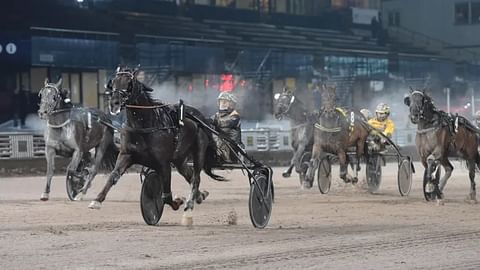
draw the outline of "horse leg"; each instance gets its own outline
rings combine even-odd
[[[346,183],[353,182],[357,182],[349,175],[348,174],[348,166],[346,153],[343,151],[339,151],[337,155],[339,160],[340,168],[340,178]]]
[[[320,158],[322,154],[322,150],[320,146],[321,145],[318,145],[314,144],[312,151],[312,156],[305,176],[305,180],[302,187],[309,188],[311,188],[314,180],[316,169],[317,171],[320,162]]]
[[[468,198],[467,196],[468,201],[472,203],[476,203],[477,202],[476,197],[476,189],[475,176],[475,172],[476,168],[475,167],[476,163],[475,160],[471,159],[469,159],[468,162],[469,175],[470,183],[470,190]]]
[[[305,151],[306,145],[304,142],[300,142],[296,151],[295,152],[293,157],[292,160],[295,167],[296,172],[298,173],[302,173],[303,171],[302,165],[301,162],[302,157]]]
[[[283,173],[282,171],[282,176],[285,178],[287,178],[291,176],[291,173],[293,169],[295,166],[294,162],[293,164],[293,158],[290,163],[290,165]]]
[[[452,172],[454,168],[453,166],[447,158],[445,156],[440,162],[440,163],[443,167],[445,170],[445,175],[440,179],[439,188],[442,193],[443,191],[443,190],[446,185],[448,180],[451,176]]]
[[[439,187],[439,179],[435,179],[435,181],[432,181],[432,175],[438,168],[439,162],[440,164],[440,157],[444,156],[438,151],[434,151],[433,153],[428,156],[426,160],[427,166],[426,175],[427,183],[425,189],[425,191],[429,193],[434,192],[436,192],[435,193],[437,197],[437,204],[439,205],[443,205],[443,196],[442,192]]]
[[[92,182],[97,173],[98,167],[101,163],[105,153],[107,146],[101,145],[100,145],[96,147],[95,152],[95,158],[91,168],[87,168],[88,172],[87,178],[83,186],[79,191],[79,192],[75,198],[76,201],[81,200],[86,193]]]
[[[123,173],[132,165],[131,156],[127,154],[120,153],[117,159],[115,166],[113,170],[109,175],[104,187],[101,192],[97,195],[96,199],[91,202],[88,207],[92,209],[100,209],[103,201],[105,200],[106,196],[113,185],[115,185]]]
[[[168,204],[174,211],[178,210],[183,203],[183,199],[179,198],[174,199],[172,194],[171,187],[171,167],[169,162],[167,161],[162,161],[159,167],[154,169],[158,174],[161,182],[162,194],[162,198],[165,204]]]
[[[356,163],[355,174],[354,179],[357,179],[358,182],[358,173],[361,169],[360,164],[362,158],[364,158],[365,152],[365,140],[360,139],[360,140],[357,141],[356,152]]]
[[[77,170],[82,158],[83,158],[83,152],[79,149],[75,149],[73,153],[72,158],[68,166],[67,167],[67,173],[68,173],[75,175],[79,175],[79,174]]]
[[[47,172],[46,174],[47,180],[44,192],[42,194],[40,200],[45,201],[49,200],[49,196],[51,184],[51,181],[54,173],[55,161],[55,157],[56,153],[54,148],[47,146],[46,149]]]

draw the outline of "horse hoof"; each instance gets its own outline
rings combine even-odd
[[[282,175],[282,177],[287,178],[291,176],[291,173],[285,172],[283,172]]]
[[[351,180],[352,184],[357,184],[358,182],[358,178],[357,177],[353,177]]]
[[[182,226],[192,226],[193,224],[193,214],[192,210],[186,210],[182,216],[181,223]]]
[[[311,182],[305,181],[303,184],[303,188],[306,189],[311,189],[313,185]]]
[[[176,211],[177,211],[184,202],[185,200],[184,198],[176,197],[175,198],[170,205],[173,210]]]
[[[444,200],[442,199],[437,199],[437,206],[443,206],[444,204]]]
[[[43,201],[48,201],[49,199],[49,193],[44,193],[46,192],[42,193],[40,200]]]
[[[93,209],[97,209],[98,211],[101,207],[101,202],[95,201],[91,201],[91,202],[88,206],[88,208]]]
[[[428,193],[432,193],[434,191],[435,187],[433,183],[429,182],[425,185],[425,192]]]
[[[197,198],[196,201],[197,204],[201,204],[209,195],[209,192],[207,191],[202,191]]]
[[[83,195],[85,195],[81,192],[75,196],[74,201],[82,201],[83,199]]]

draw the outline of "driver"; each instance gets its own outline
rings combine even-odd
[[[368,122],[372,127],[381,132],[388,138],[392,138],[395,129],[395,125],[393,121],[389,118],[390,114],[390,108],[386,103],[381,103],[377,105],[375,112],[375,117],[371,118]],[[371,135],[373,135],[374,139],[373,149],[378,151],[385,148],[386,139],[375,133],[378,131],[373,131]]]
[[[480,128],[480,111],[478,111],[475,113],[475,117],[474,122],[476,127],[479,128]]]
[[[227,92],[223,92],[219,94],[217,99],[218,105],[218,111],[212,117],[213,125],[225,135],[238,144],[242,146],[241,137],[241,127],[240,116],[236,109],[237,100],[233,94]],[[216,137],[215,136],[215,140],[217,145],[217,152],[222,158],[225,162],[232,162],[232,157],[229,149],[226,142]]]

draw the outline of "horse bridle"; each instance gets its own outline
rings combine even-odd
[[[48,110],[46,114],[49,115],[53,114],[57,111],[55,109],[60,101],[63,100],[63,96],[62,96],[61,92],[54,84],[48,83],[39,91],[38,95],[39,97],[43,96],[44,93],[47,88],[53,89],[55,92],[54,96],[54,100],[55,102],[53,106],[50,104],[47,105]]]
[[[115,77],[118,77],[123,75],[127,75],[131,79],[129,82],[127,89],[117,89],[112,87],[111,97],[113,94],[118,93],[120,94],[120,98],[121,102],[120,107],[124,107],[128,105],[125,105],[125,104],[129,98],[129,92],[128,88],[132,89],[131,88],[133,87],[133,83],[135,79],[135,77],[133,73],[126,71],[118,71],[117,73],[116,71]],[[111,108],[108,109],[111,111]],[[109,107],[111,106],[109,103]]]
[[[289,102],[288,105],[287,109],[280,114],[286,115],[288,114],[291,108],[291,107],[295,100],[295,96],[292,94]],[[277,99],[280,100],[280,97]],[[286,95],[281,94],[284,96]]]
[[[424,112],[424,107],[426,103],[425,100],[426,102],[425,94],[423,92],[415,90],[410,95],[411,98],[414,94],[418,94],[422,96],[422,103],[419,109],[417,105],[415,108],[418,109],[419,113],[419,119],[425,119]],[[412,106],[412,104],[409,105]]]

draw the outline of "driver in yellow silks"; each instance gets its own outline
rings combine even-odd
[[[395,130],[395,125],[393,121],[389,118],[390,112],[390,108],[386,103],[381,103],[377,105],[375,113],[375,117],[368,120],[368,122],[372,127],[381,132],[389,138],[392,138],[393,134]],[[379,150],[384,149],[386,140],[380,136],[378,136],[375,131],[370,134],[374,136],[374,142],[373,149],[378,151]]]

